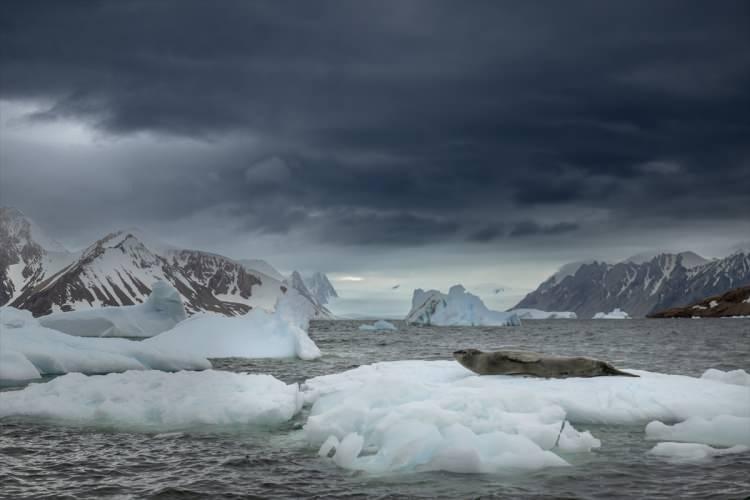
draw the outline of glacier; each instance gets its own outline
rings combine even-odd
[[[197,314],[178,324],[172,329],[143,341],[145,345],[167,351],[178,350],[196,356],[212,358],[228,357],[271,358],[297,357],[304,360],[312,360],[321,356],[321,352],[307,333],[309,318],[314,312],[306,300],[291,288],[278,300],[274,313],[257,308],[243,315],[231,317],[209,313]]]
[[[38,318],[41,325],[72,335],[92,337],[151,337],[169,329],[188,317],[180,293],[167,281],[159,280],[152,285],[151,293],[143,304],[97,308],[55,313]]]
[[[516,326],[520,325],[519,316],[513,312],[505,312],[489,310],[479,297],[467,292],[461,284],[450,287],[448,294],[444,294],[436,290],[425,291],[417,288],[412,295],[412,307],[405,320],[407,323],[414,324],[438,326]]]
[[[438,470],[466,473],[499,473],[567,466],[570,453],[586,453],[601,446],[600,440],[584,427],[594,424],[617,425],[643,425],[656,420],[671,422],[688,421],[692,418],[715,419],[747,419],[750,415],[750,388],[701,378],[633,370],[640,378],[615,377],[544,379],[503,376],[477,376],[453,361],[396,361],[363,365],[350,371],[308,379],[302,388],[306,403],[312,405],[304,433],[311,445],[318,446],[320,455],[342,468],[378,474]],[[735,435],[733,443],[741,445],[742,435]]]
[[[114,427],[142,431],[164,431],[201,427],[209,425],[277,426],[288,421],[300,411],[303,402],[297,384],[288,385],[269,375],[261,374],[245,374],[211,370],[200,372],[180,372],[172,373],[150,370],[88,376],[78,373],[68,374],[42,384],[32,384],[21,390],[0,393],[0,417],[17,416],[61,420],[81,425]]]
[[[0,350],[3,354],[2,361],[3,368],[0,372],[0,380],[25,380],[30,375],[34,375],[29,365],[33,365],[37,378],[42,375],[74,372],[91,373],[103,373],[150,369],[170,371],[186,370],[204,370],[212,367],[206,357],[189,354],[179,349],[164,350],[138,341],[113,338],[90,338],[73,336],[43,326],[27,311],[4,306],[0,311]]]

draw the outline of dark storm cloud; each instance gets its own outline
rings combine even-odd
[[[0,97],[10,100],[31,99],[47,104],[28,118],[46,123],[60,118],[80,120],[112,136],[133,136],[142,132],[171,137],[188,137],[217,144],[216,158],[180,159],[156,165],[163,175],[133,180],[141,188],[129,193],[133,211],[167,220],[176,214],[208,210],[227,203],[246,229],[281,234],[300,228],[312,231],[322,241],[347,244],[419,244],[455,238],[484,243],[507,237],[555,236],[585,228],[585,222],[572,221],[568,214],[598,209],[612,219],[649,222],[653,217],[676,221],[686,218],[746,218],[750,187],[750,122],[750,8],[746,2],[480,2],[400,1],[378,2],[151,2],[15,2],[0,5]],[[246,135],[255,146],[228,154],[220,150],[228,137],[241,142]],[[145,163],[132,168],[133,177],[156,169]],[[214,180],[192,184],[213,169]]]

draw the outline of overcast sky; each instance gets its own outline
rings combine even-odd
[[[522,294],[567,261],[594,258],[617,260],[648,249],[693,250],[710,257],[724,255],[750,239],[750,2],[709,2],[339,1],[145,1],[1,2],[0,6],[0,204],[18,207],[65,244],[79,248],[115,229],[136,225],[174,244],[219,252],[238,258],[264,258],[282,269],[321,269],[337,277],[356,276],[366,280],[338,282],[354,290],[426,287],[445,287],[457,281],[484,290],[499,285]]]

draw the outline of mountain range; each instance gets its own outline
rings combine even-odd
[[[170,247],[145,236],[136,230],[117,231],[105,236],[80,252],[69,252],[62,245],[47,237],[40,228],[17,209],[0,207],[0,304],[29,310],[37,316],[59,311],[77,310],[96,307],[132,305],[146,301],[156,280],[168,281],[178,290],[189,314],[205,311],[231,315],[243,314],[255,306],[272,310],[277,299],[291,288],[296,289],[308,302],[313,316],[325,318],[333,316],[306,287],[303,280],[285,279],[268,264],[263,269],[275,277],[224,256],[208,252]]]
[[[738,252],[721,259],[707,260],[692,252],[664,253],[653,256],[637,256],[615,264],[597,261],[574,263],[562,267],[560,271],[549,278],[517,304],[514,308],[534,308],[548,311],[552,310],[573,311],[581,318],[590,318],[598,312],[604,312],[619,308],[625,311],[632,317],[644,317],[655,312],[692,303],[708,296],[719,295],[730,289],[750,284],[750,252]]]

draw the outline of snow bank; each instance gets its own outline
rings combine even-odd
[[[153,284],[151,293],[146,302],[138,305],[115,307],[104,307],[85,310],[55,313],[39,318],[41,325],[73,335],[95,337],[150,337],[172,328],[178,323],[186,319],[187,315],[180,294],[171,284],[160,280]]]
[[[704,444],[665,442],[658,444],[652,449],[648,453],[655,456],[664,457],[676,461],[700,461],[719,456],[750,452],[750,447],[739,445],[723,449],[718,449]]]
[[[406,322],[412,324],[443,326],[515,326],[520,325],[520,318],[513,312],[504,312],[489,310],[478,296],[468,293],[462,285],[453,285],[447,295],[435,290],[425,291],[418,289],[414,291],[411,310],[406,318]]]
[[[312,403],[311,414],[304,428],[307,439],[326,456],[333,454],[334,462],[345,468],[378,473],[404,471],[443,470],[458,472],[501,472],[516,469],[537,469],[566,463],[560,452],[585,452],[599,446],[599,440],[579,426],[590,424],[626,425],[645,424],[652,420],[676,421],[696,416],[711,418],[721,415],[750,416],[747,388],[689,377],[633,370],[640,378],[618,377],[543,379],[502,376],[477,376],[453,361],[396,361],[363,366],[342,373],[312,378],[303,386],[306,402]]]
[[[386,331],[384,330],[392,331],[396,331],[397,327],[391,323],[387,321],[383,320],[379,320],[372,324],[373,325],[368,324],[364,324],[359,326],[359,330],[364,331]]]
[[[537,309],[523,308],[515,309],[508,312],[517,314],[520,319],[525,320],[527,319],[532,320],[555,319],[577,319],[577,316],[575,312],[550,312]]]
[[[725,383],[746,386],[750,386],[750,375],[745,370],[739,369],[726,372],[716,369],[708,369],[702,374],[701,378],[709,380],[713,380]]]
[[[243,425],[274,426],[288,421],[301,409],[302,400],[296,384],[288,385],[269,375],[241,374],[209,370],[201,372],[187,372],[167,373],[156,371],[129,371],[124,373],[94,376],[68,374],[43,384],[32,384],[22,390],[0,393],[0,417],[21,416],[62,420],[86,425],[113,426],[139,430],[169,430],[206,425]]]
[[[647,439],[699,443],[727,446],[738,445],[750,445],[750,418],[727,415],[720,415],[713,418],[691,417],[684,421],[671,425],[667,425],[659,421],[650,422],[645,429]],[[747,392],[745,403],[750,406],[750,392]]]
[[[199,370],[210,368],[210,363],[205,358],[186,354],[179,350],[171,351],[159,349],[141,342],[124,339],[106,338],[85,338],[72,336],[41,326],[30,312],[9,307],[0,308],[0,350],[3,354],[3,368],[0,372],[0,378],[4,380],[17,380],[33,373],[29,368],[29,364],[35,368],[37,377],[41,374],[61,374],[70,372],[99,373],[119,372],[129,370],[154,369],[172,371],[184,369]],[[7,371],[5,359],[9,360]]]
[[[616,307],[614,310],[608,313],[600,312],[594,315],[593,319],[631,319],[628,313]]]
[[[229,317],[212,314],[196,315],[180,323],[172,329],[142,342],[147,345],[165,350],[178,349],[193,355],[212,358],[227,357],[271,358],[297,357],[307,360],[318,358],[322,353],[308,335],[306,331],[309,319],[308,310],[300,306],[300,297],[290,289],[277,303],[275,312],[271,313],[261,309],[253,309],[243,316]]]

